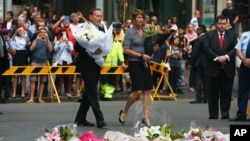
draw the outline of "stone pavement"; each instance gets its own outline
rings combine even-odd
[[[33,103],[35,104],[25,104],[23,99],[16,99],[15,103],[11,100],[5,104],[0,104],[0,112],[4,112],[0,117],[0,141],[34,141],[44,133],[43,130],[44,127],[52,128],[58,125],[73,123],[79,104],[72,99],[61,97],[62,101],[59,105],[56,101],[50,103],[48,98],[47,103],[43,104]],[[163,99],[159,101],[157,100],[153,101],[151,107],[151,112],[150,114],[152,125],[161,125],[165,123],[169,124],[173,127],[174,131],[179,131],[183,129],[189,130],[188,129],[192,123],[198,127],[202,127],[211,126],[225,133],[229,133],[229,128],[230,124],[249,124],[249,122],[242,122],[236,123],[225,120],[208,120],[208,108],[207,104],[191,104],[188,102],[194,99],[195,94],[188,91],[188,87],[187,86],[183,88],[185,95],[179,95],[177,101]],[[142,119],[142,105],[141,101],[137,101],[131,108],[126,119],[126,126],[122,127],[118,121],[118,114],[120,110],[124,105],[127,98],[128,94],[125,92],[118,95],[115,95],[113,101],[100,101],[101,108],[104,114],[105,120],[108,124],[107,128],[103,129],[99,129],[95,127],[77,127],[78,133],[86,132],[91,130],[95,132],[97,136],[101,137],[109,130],[124,132],[131,135],[133,126],[137,121]],[[230,115],[234,116],[237,110],[237,105],[236,88],[234,88],[234,98],[231,106]],[[92,122],[96,122],[91,108],[86,119]]]
[[[73,99],[75,98],[69,99],[65,97],[61,97],[62,103],[58,104],[55,99],[52,103],[49,98],[45,98],[46,102],[45,104],[40,104],[36,103],[30,104],[26,104],[24,99],[19,98],[11,99],[6,104],[0,104],[0,112],[4,112],[0,117],[0,141],[34,141],[44,133],[43,128],[45,127],[52,128],[58,125],[62,125],[72,123],[74,122],[75,115],[80,104]],[[156,100],[152,102],[150,114],[152,125],[161,125],[165,123],[173,126],[174,131],[178,131],[189,128],[191,123],[195,123],[194,126],[201,127],[211,126],[225,133],[229,133],[229,128],[230,124],[249,124],[249,122],[240,122],[236,123],[225,120],[208,120],[208,107],[206,103],[200,104],[192,104],[188,103],[195,98],[195,93],[189,92],[187,85],[183,88],[185,95],[178,95],[177,101],[164,99],[160,100]],[[101,108],[103,112],[105,120],[108,124],[107,128],[103,129],[99,129],[95,127],[77,127],[78,133],[86,132],[91,130],[95,132],[97,136],[101,137],[109,130],[124,132],[128,134],[132,134],[132,129],[134,124],[142,119],[142,105],[141,101],[137,101],[131,108],[126,119],[126,126],[122,127],[118,121],[118,114],[120,110],[125,104],[128,95],[126,91],[122,93],[115,95],[112,101],[100,101]],[[236,95],[237,86],[235,83],[233,91],[233,99],[230,112],[230,116],[234,116],[237,110],[237,93]],[[86,119],[95,123],[95,119],[91,108]]]

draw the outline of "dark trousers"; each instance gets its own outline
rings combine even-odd
[[[117,75],[113,75],[112,74],[108,75],[101,75],[100,83],[101,82],[103,84],[107,84],[111,85],[115,87],[116,81],[116,79]]]
[[[195,70],[195,77],[196,81],[195,79],[196,83],[195,87],[196,89],[196,100],[200,101],[201,100],[207,100],[207,94],[206,75],[204,74],[205,68],[203,67],[196,67]]]
[[[228,77],[225,72],[224,69],[220,69],[220,70],[217,76],[215,77],[208,77],[209,84],[208,93],[208,100],[209,116],[214,118],[218,118],[219,102],[220,104],[221,115],[224,117],[228,116],[229,118],[229,113],[231,102],[232,91],[234,79],[234,77]]]
[[[84,81],[85,87],[85,89],[80,102],[80,106],[77,113],[75,120],[75,122],[81,122],[81,121],[86,119],[87,113],[91,105],[91,107],[94,113],[96,120],[96,122],[103,121],[104,121],[104,118],[102,112],[101,112],[99,103],[98,99],[97,86],[100,76],[100,67],[93,61],[94,62],[89,62],[83,65],[87,67],[85,67],[80,70],[82,72],[80,72]]]
[[[240,118],[243,117],[241,118],[246,118],[246,113],[248,102],[248,98],[250,90],[250,68],[246,68],[243,64],[244,63],[242,63],[239,69],[238,87],[238,102],[237,100],[238,105],[238,109],[237,114],[236,116]]]
[[[8,100],[10,92],[11,92],[12,80],[11,82],[12,77],[10,76],[4,76],[0,75],[0,103],[2,102],[6,102],[4,101]],[[2,90],[4,90],[4,94],[2,96]]]
[[[196,77],[195,79],[196,76],[194,67],[192,67],[190,68],[189,79],[189,87],[191,87],[195,88],[196,84],[195,85],[196,81]]]
[[[170,84],[174,90],[175,91],[181,88],[178,86],[178,81],[180,74],[181,65],[171,65],[170,63],[171,69],[169,73],[169,80]]]

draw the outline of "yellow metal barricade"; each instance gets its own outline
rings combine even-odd
[[[52,89],[54,89],[58,103],[61,103],[60,98],[56,89],[53,77],[53,75],[72,75],[76,74],[79,75],[79,74],[76,70],[76,66],[50,66],[49,62],[47,66],[12,66],[1,75],[47,75],[49,76],[50,84],[50,97],[52,101],[54,98],[52,95]],[[151,71],[156,71],[161,73],[161,77],[158,83],[156,88],[154,88],[154,92],[153,97],[151,94],[151,99],[153,102],[154,98],[158,98],[160,100],[161,97],[164,98],[172,98],[176,100],[176,98],[170,85],[167,80],[167,84],[171,92],[168,96],[161,96],[158,95],[158,91],[160,84],[167,75],[168,73],[168,69],[164,65],[153,62],[150,62],[150,65]],[[102,75],[109,74],[115,74],[113,75],[121,74],[125,74],[129,73],[127,67],[123,68],[125,67],[117,66],[119,67],[102,67],[101,72]],[[81,90],[83,89],[84,85],[81,85]]]
[[[153,101],[156,97],[159,101],[161,97],[162,98],[166,98],[173,99],[176,101],[177,100],[176,96],[177,96],[173,91],[173,90],[167,78],[168,72],[169,72],[167,66],[166,68],[165,63],[160,63],[162,64],[154,62],[151,61],[150,64],[151,71],[155,71],[161,73],[161,76],[156,87],[154,87],[154,91],[153,96],[152,95]],[[160,95],[158,94],[159,88],[161,84],[165,77],[166,81],[166,82],[169,89],[170,90],[170,94],[162,95]]]
[[[56,100],[57,98],[58,103],[61,103],[60,96],[59,98],[58,93],[56,89],[53,77],[53,75],[57,74],[56,75],[78,74],[80,74],[76,72],[76,67],[74,66],[50,66],[49,62],[47,66],[13,66],[11,67],[2,74],[3,75],[48,75],[50,82],[50,94],[51,102],[54,98],[52,95],[52,88],[53,88],[56,95]]]

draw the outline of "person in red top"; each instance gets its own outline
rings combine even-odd
[[[76,41],[73,35],[72,31],[70,27],[70,23],[69,18],[66,17],[68,16],[63,16],[52,26],[52,30],[55,32],[56,38],[56,40],[60,39],[60,34],[62,30],[67,32],[68,37],[69,36],[68,40],[72,42],[74,47],[76,42]]]

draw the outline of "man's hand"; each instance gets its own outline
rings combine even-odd
[[[102,50],[98,48],[93,54],[97,54],[97,55],[102,53]]]
[[[245,59],[244,61],[243,59],[243,64],[248,68],[250,68],[250,59]]]
[[[221,63],[223,65],[225,65],[227,61],[227,57],[225,56],[218,56],[218,57],[217,61]]]

